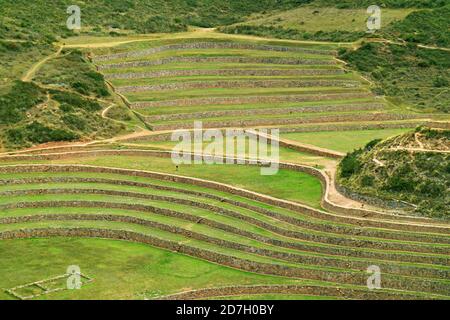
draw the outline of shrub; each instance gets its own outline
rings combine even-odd
[[[361,167],[361,163],[358,159],[358,155],[361,153],[361,149],[356,151],[348,154],[344,157],[339,166],[340,166],[340,173],[341,177],[346,178],[347,178],[353,175],[359,171]]]

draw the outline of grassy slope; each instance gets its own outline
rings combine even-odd
[[[291,133],[281,134],[281,138],[292,140],[338,151],[347,152],[360,148],[367,144],[369,142],[375,139],[382,139],[403,133],[409,129],[385,129],[383,130],[367,130],[349,131],[337,132],[329,131],[321,132]]]
[[[367,75],[375,82],[376,88],[374,89],[377,93],[386,95],[398,104],[403,103],[424,111],[431,111],[435,110],[448,113],[449,109],[450,94],[448,88],[450,81],[450,52],[420,48],[413,45],[405,46],[393,44],[371,43],[365,43],[357,51],[341,50],[340,58],[349,62],[350,66]]]
[[[175,292],[204,287],[237,284],[287,283],[295,281],[278,277],[263,276],[236,270],[199,260],[191,257],[169,252],[143,244],[131,243],[110,240],[88,239],[41,239],[0,241],[0,250],[2,255],[11,257],[0,261],[1,268],[4,273],[0,285],[3,289],[44,279],[65,273],[69,265],[79,265],[82,272],[93,278],[94,282],[76,291],[64,291],[41,297],[43,299],[142,299]],[[1,291],[0,299],[10,299],[9,295]]]
[[[105,107],[102,102],[99,103],[97,99],[109,98],[110,94],[104,82],[103,76],[96,72],[90,64],[86,61],[81,52],[76,51],[63,51],[61,56],[50,60],[39,69],[35,76],[35,82],[24,82],[18,81],[0,100],[0,111],[3,115],[1,123],[3,131],[1,135],[4,147],[10,149],[25,147],[35,144],[56,141],[64,141],[84,138],[108,137],[124,129],[121,125],[109,121],[100,116],[101,109]]]
[[[333,7],[319,7],[316,5],[311,5],[290,10],[265,14],[253,14],[247,21],[229,26],[221,28],[224,32],[231,33],[250,34],[262,36],[267,36],[291,39],[306,40],[343,41],[354,41],[365,36],[366,26],[368,15],[365,8],[340,9]],[[413,9],[383,9],[382,27],[385,27],[394,21],[401,20],[414,10]]]

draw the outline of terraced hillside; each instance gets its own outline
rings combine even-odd
[[[289,126],[308,123],[317,123],[389,121],[422,118],[427,116],[398,112],[370,92],[369,83],[356,74],[345,70],[343,66],[335,57],[334,46],[243,41],[224,39],[196,38],[198,39],[162,40],[115,47],[106,56],[102,50],[97,51],[94,60],[98,68],[112,84],[117,92],[125,97],[132,109],[154,130],[193,128],[193,120],[203,120],[203,127],[266,126]]]
[[[80,148],[72,152],[39,151],[3,156],[0,171],[0,248],[4,254],[14,249],[28,253],[26,263],[19,263],[24,256],[14,256],[0,263],[7,277],[2,277],[0,287],[9,288],[19,285],[17,275],[25,283],[47,278],[68,261],[59,255],[46,255],[45,261],[41,261],[40,248],[49,244],[68,255],[72,249],[78,252],[73,259],[80,262],[83,272],[94,280],[76,292],[77,298],[193,298],[222,296],[245,297],[249,295],[287,295],[298,298],[314,297],[374,299],[387,298],[448,298],[450,290],[448,279],[450,242],[447,224],[424,218],[393,215],[361,209],[345,209],[329,200],[327,177],[315,168],[282,163],[280,172],[284,184],[271,184],[271,177],[261,177],[252,165],[207,166],[184,166],[176,173],[171,169],[169,155],[162,152],[88,149]],[[301,204],[307,198],[298,192],[311,179],[322,184],[325,191],[320,202],[327,210]],[[375,264],[382,269],[383,289],[371,291],[366,288],[367,268]],[[226,170],[240,172],[240,187],[213,181],[212,177],[230,177]],[[151,277],[162,266],[160,257],[157,264],[142,259],[144,255],[161,256],[163,252],[167,263],[164,275]],[[96,247],[100,248],[99,259],[106,248],[115,248],[100,265],[90,262]],[[62,298],[73,297],[74,292],[64,291],[48,294],[34,288],[33,294],[44,293],[43,298]],[[118,258],[124,255],[130,258],[125,279]],[[193,268],[188,277],[180,277],[179,272],[184,264]],[[110,276],[114,278],[120,290],[111,291]],[[50,269],[33,269],[37,265],[55,264]],[[212,272],[204,278],[194,270]],[[298,190],[286,186],[300,183]],[[172,297],[187,288],[193,290]],[[276,197],[263,195],[260,189]],[[143,270],[137,262],[149,267]],[[83,249],[74,249],[81,244]],[[23,296],[30,292],[19,292]]]
[[[78,44],[84,56],[91,58],[116,94],[101,113],[101,117],[114,117],[120,98],[146,125],[121,121],[138,131],[108,139],[43,146],[0,154],[0,257],[0,267],[4,275],[0,279],[0,299],[187,299],[225,297],[237,299],[260,298],[324,299],[449,299],[450,230],[448,221],[408,215],[404,212],[383,210],[346,197],[336,191],[334,171],[343,154],[375,138],[386,138],[440,118],[399,109],[371,93],[370,84],[357,74],[349,72],[335,56],[338,45],[272,41],[235,37],[202,31],[203,36],[190,35],[95,46]],[[232,164],[196,164],[175,166],[170,156],[173,143],[170,139],[172,129],[192,128],[194,120],[202,120],[204,127],[245,127],[249,135],[255,134],[251,127],[280,127],[280,169],[275,176],[260,175],[262,163],[236,157]],[[61,284],[45,280],[66,272],[67,265],[79,265],[84,276],[93,279],[78,290],[64,290]],[[43,64],[35,78],[42,86],[59,85],[61,81],[45,82],[46,74],[61,80],[57,59]],[[367,267],[376,265],[381,269],[382,289],[367,289]]]

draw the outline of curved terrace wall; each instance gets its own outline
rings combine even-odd
[[[139,85],[118,87],[117,91],[121,93],[133,92],[152,91],[177,90],[202,89],[213,88],[280,88],[325,87],[342,87],[353,88],[361,86],[358,81],[338,80],[235,80],[227,80],[225,81],[201,81],[185,82],[171,83],[152,85]]]
[[[314,105],[298,107],[278,108],[265,108],[253,109],[231,110],[209,111],[190,113],[162,114],[163,115],[143,116],[146,121],[163,121],[172,120],[195,119],[208,118],[226,116],[262,115],[279,114],[308,113],[335,112],[356,111],[360,110],[371,111],[380,110],[384,109],[384,105],[377,103],[361,103],[359,104],[349,104],[327,105]]]
[[[246,259],[234,257],[204,249],[197,248],[186,244],[182,244],[148,235],[140,234],[135,232],[120,230],[89,228],[42,228],[38,229],[26,229],[0,232],[0,239],[18,239],[44,237],[80,237],[114,239],[143,243],[175,252],[192,256],[205,260],[241,270],[263,274],[315,280],[358,285],[364,285],[367,280],[367,274],[364,272],[343,272],[329,271],[298,267],[293,267],[252,261]],[[443,294],[448,294],[450,286],[433,280],[387,275],[383,276],[383,285],[386,288]]]
[[[241,120],[237,119],[227,120],[219,120],[203,121],[202,128],[231,127],[249,127],[281,125],[316,123],[337,122],[348,122],[371,121],[405,120],[412,119],[423,118],[424,115],[410,114],[372,113],[355,113],[349,114],[341,113],[343,114],[310,116],[287,118],[259,119],[245,119]],[[162,130],[166,130],[189,129],[193,127],[193,123],[185,122],[179,122],[181,123],[163,124],[152,124],[151,126],[153,130],[157,131]]]
[[[315,168],[292,164],[280,163],[280,168],[304,172],[310,174],[319,178],[325,189],[325,193],[322,204],[325,208],[345,214],[344,216],[327,213],[295,202],[280,199],[245,190],[221,183],[195,178],[148,171],[88,166],[72,165],[30,165],[6,166],[0,167],[0,172],[6,173],[23,172],[89,172],[110,173],[140,176],[175,182],[186,183],[218,190],[241,196],[287,209],[304,213],[316,218],[347,223],[359,224],[363,222],[366,226],[381,227],[402,230],[421,232],[431,232],[448,234],[449,229],[441,225],[422,224],[422,222],[433,222],[433,220],[426,218],[406,216],[399,216],[373,211],[362,209],[356,209],[341,207],[328,201],[328,190],[329,180],[328,176]],[[412,224],[396,223],[402,221],[421,222],[421,224]],[[156,152],[155,155],[170,156],[170,152]],[[132,155],[133,153],[116,150],[116,155],[125,154]],[[76,156],[86,156],[86,153],[81,152]],[[381,221],[373,220],[378,218],[391,221]],[[146,154],[143,151],[139,151],[140,154]],[[153,153],[147,151],[147,155]],[[46,155],[46,157],[52,157],[52,155]],[[61,155],[55,155],[57,159]],[[35,157],[42,157],[41,154]],[[213,159],[218,157],[209,157]]]
[[[133,102],[130,106],[134,109],[156,107],[169,107],[176,106],[180,107],[187,106],[216,105],[247,104],[268,103],[295,102],[322,101],[333,100],[356,99],[374,98],[372,94],[367,92],[351,92],[349,93],[325,94],[316,93],[318,94],[292,95],[255,96],[214,97],[206,98],[207,97],[199,98],[194,98],[170,100],[139,102]]]
[[[53,221],[100,221],[119,222],[144,226],[176,234],[222,247],[285,261],[315,266],[321,266],[334,267],[348,270],[365,271],[370,261],[366,261],[350,260],[343,257],[339,258],[333,257],[324,257],[313,255],[301,255],[294,253],[289,253],[255,247],[206,235],[176,226],[124,215],[96,214],[51,214],[49,215],[38,215],[14,217],[6,217],[0,219],[0,224],[8,224]],[[450,276],[448,271],[432,268],[411,266],[381,262],[376,263],[386,273],[418,277],[446,279]]]
[[[215,200],[238,207],[247,209],[280,221],[303,228],[332,233],[380,238],[433,243],[450,243],[450,239],[439,237],[435,235],[412,235],[384,230],[373,230],[362,228],[355,226],[349,227],[337,224],[321,223],[316,223],[310,220],[300,219],[278,213],[268,209],[209,193],[181,188],[177,188],[170,186],[164,186],[156,184],[122,180],[99,178],[67,177],[54,176],[50,177],[7,179],[0,179],[0,185],[16,185],[35,184],[58,183],[86,183],[107,184],[123,186],[129,186],[174,192],[178,194],[184,194],[202,198]],[[225,214],[231,217],[240,219],[263,227],[265,226],[248,217],[232,210],[223,211],[215,206],[208,205],[207,207],[200,201],[188,201],[182,200],[183,204],[199,206],[220,214]],[[74,191],[71,189],[33,189],[29,190],[18,190],[2,192],[1,195],[38,194],[81,192],[88,192],[86,191]],[[103,194],[107,193],[110,195],[128,195],[132,196],[172,201],[172,198],[164,197],[163,198],[153,195],[129,193],[116,193],[118,191],[94,189],[93,193],[98,192]]]
[[[255,50],[282,52],[296,52],[320,55],[335,55],[336,51],[325,50],[309,49],[294,47],[263,45],[246,43],[230,42],[194,42],[192,43],[187,43],[173,44],[156,47],[143,50],[134,51],[98,56],[94,57],[93,61],[105,61],[114,59],[118,59],[134,57],[140,57],[150,55],[161,52],[175,50],[202,49],[232,49]]]
[[[138,67],[163,65],[171,63],[233,63],[256,64],[267,64],[290,65],[335,65],[338,63],[334,60],[312,59],[286,58],[273,58],[251,57],[181,57],[175,56],[173,57],[150,60],[141,60],[99,65],[97,67],[99,71],[111,69],[129,68]]]
[[[342,287],[337,288],[329,287],[294,285],[238,285],[231,286],[212,288],[199,289],[172,294],[157,298],[159,300],[195,300],[216,297],[230,297],[235,296],[258,295],[268,294],[309,295],[331,297],[341,297],[347,299],[369,300],[406,299],[412,299],[416,300],[421,299],[421,296],[417,296],[413,294],[376,291],[372,291],[360,289],[353,289]]]
[[[188,70],[165,70],[144,72],[126,73],[119,73],[107,74],[104,76],[108,79],[133,79],[152,78],[169,77],[192,76],[281,76],[324,75],[340,75],[346,73],[341,69],[288,69],[284,70],[264,69],[249,70],[247,69],[226,69],[220,70],[198,69],[190,69]]]

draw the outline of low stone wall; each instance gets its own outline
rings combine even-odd
[[[114,54],[97,56],[93,58],[94,62],[135,57],[141,57],[150,55],[161,52],[175,50],[202,49],[233,49],[254,50],[258,50],[280,52],[295,52],[319,55],[335,55],[336,51],[327,50],[307,49],[303,48],[282,46],[264,45],[246,43],[232,42],[194,42],[192,43],[187,43],[173,44],[150,48],[149,49],[119,53]]]
[[[286,237],[308,241],[347,246],[391,250],[406,250],[414,252],[425,252],[442,253],[439,248],[431,246],[427,243],[420,245],[400,244],[393,242],[387,242],[382,239],[374,241],[373,240],[342,238],[336,235],[323,235],[313,234],[303,231],[295,231],[282,228],[228,209],[200,202],[172,197],[109,190],[91,189],[56,189],[50,190],[39,189],[35,190],[6,191],[0,195],[22,195],[57,194],[98,194],[125,197],[139,198],[174,203],[199,208],[225,216],[241,220],[261,228]],[[273,244],[273,239],[264,237],[208,219],[203,219],[199,222],[197,216],[193,216],[189,214],[147,205],[135,205],[124,203],[115,203],[96,201],[41,201],[37,202],[28,202],[6,205],[0,205],[1,209],[11,209],[19,207],[56,207],[60,206],[77,207],[90,207],[113,208],[146,212],[152,212],[157,214],[181,219],[206,225],[260,241]]]
[[[228,63],[261,64],[293,65],[307,65],[314,66],[312,65],[329,66],[337,64],[335,60],[311,59],[283,58],[244,57],[181,57],[175,56],[173,57],[151,60],[143,60],[124,62],[110,64],[98,65],[97,67],[99,71],[112,69],[131,68],[162,65],[172,63]]]
[[[235,286],[230,286],[213,288],[209,288],[187,291],[169,295],[157,298],[157,300],[192,300],[205,299],[215,297],[226,297],[270,294],[299,295],[309,295],[325,297],[338,297],[346,299],[369,300],[421,300],[425,297],[411,294],[397,292],[375,291],[360,289],[353,289],[342,287],[307,286],[305,285],[237,285]]]
[[[425,124],[425,125],[432,128],[438,128],[443,129],[450,130],[450,121],[430,121]]]
[[[133,175],[196,185],[202,187],[210,188],[249,198],[258,201],[295,211],[307,214],[316,218],[354,224],[363,224],[368,227],[385,228],[418,232],[431,232],[448,234],[448,228],[430,225],[412,224],[397,223],[396,221],[411,221],[418,222],[425,221],[430,222],[430,219],[405,216],[398,216],[360,209],[353,209],[341,207],[328,202],[326,192],[323,202],[323,206],[328,205],[336,208],[336,212],[342,211],[345,215],[343,216],[331,214],[294,202],[275,198],[220,183],[200,179],[155,172],[124,169],[73,165],[24,165],[22,166],[8,166],[0,167],[0,172],[8,173],[21,172],[40,172],[44,171],[57,172],[93,172]],[[327,178],[325,174],[314,168],[292,164],[280,163],[280,168],[304,172],[310,174],[319,178],[326,190],[328,185]],[[371,220],[374,218],[381,218],[383,221]],[[165,152],[166,156],[170,156],[170,152]],[[124,154],[117,150],[117,155]],[[147,151],[148,156],[152,153]],[[385,219],[393,221],[384,221]]]
[[[346,124],[338,123],[330,123],[318,124],[313,126],[291,127],[279,127],[280,133],[307,132],[341,131],[373,130],[386,129],[414,128],[421,125],[428,123],[424,120],[420,120],[418,121],[409,121],[397,123],[388,122],[382,123],[377,122],[373,123],[350,123]],[[131,142],[156,141],[171,141],[171,133],[160,133],[162,134],[157,134],[132,138],[124,140],[122,141]],[[170,119],[156,118],[152,118],[153,121],[158,120],[168,120]],[[377,109],[377,104],[370,104],[375,110]],[[151,118],[149,115],[146,119]],[[176,117],[178,115],[172,115]]]
[[[182,113],[168,114],[149,116],[144,116],[144,119],[149,122],[154,121],[181,120],[186,119],[198,119],[215,117],[228,116],[269,115],[274,114],[278,115],[283,114],[308,113],[336,112],[357,111],[367,111],[384,110],[384,104],[374,103],[361,103],[359,104],[347,104],[325,105],[314,105],[297,107],[279,108],[267,108],[251,109],[231,110],[209,111],[190,113]]]
[[[292,224],[300,227],[319,231],[350,235],[373,237],[379,238],[431,243],[449,243],[449,239],[436,236],[437,235],[411,235],[395,232],[389,232],[385,230],[373,230],[356,227],[348,227],[339,225],[327,224],[319,224],[306,220],[302,220],[274,212],[270,210],[238,201],[220,197],[213,194],[159,185],[122,180],[116,180],[97,178],[63,177],[47,177],[45,178],[29,178],[0,180],[0,185],[8,185],[54,183],[96,183],[135,186],[180,193],[215,200],[251,210],[272,218]],[[351,256],[403,261],[406,256],[399,256],[390,253],[385,255],[379,253],[350,251],[344,248],[334,248],[322,247],[294,244],[281,241],[274,242],[270,239],[266,241],[265,238],[255,237],[259,241],[263,241],[278,246],[297,249],[304,251],[309,251],[335,254],[339,253],[346,256]],[[412,260],[406,259],[407,262],[431,262],[427,256],[423,261],[421,257],[413,258]],[[432,260],[435,264],[441,264],[442,261]],[[242,218],[238,215],[231,214],[232,217]],[[29,193],[36,192],[39,194],[40,190],[34,190]],[[45,192],[53,192],[54,189]],[[13,191],[16,194],[21,191]],[[242,220],[246,220],[245,216]]]
[[[170,83],[151,85],[138,85],[117,87],[117,92],[124,93],[134,92],[153,91],[178,90],[208,89],[213,88],[295,88],[318,87],[338,87],[355,88],[360,86],[360,82],[356,81],[340,80],[227,80],[223,81],[203,81],[181,82]]]
[[[133,109],[157,107],[171,107],[175,106],[179,107],[188,106],[213,105],[249,104],[266,103],[299,102],[336,100],[373,98],[373,94],[366,92],[349,92],[347,93],[313,94],[297,95],[286,95],[264,96],[221,97],[199,98],[168,100],[141,102],[135,102],[130,105]]]
[[[98,214],[52,214],[48,215],[37,215],[6,217],[0,219],[0,224],[9,224],[35,222],[50,221],[106,221],[140,225],[153,228],[205,242],[222,247],[240,251],[290,262],[316,266],[323,266],[362,271],[365,271],[370,262],[366,261],[351,260],[343,258],[325,257],[306,255],[299,255],[295,253],[288,253],[250,246],[235,242],[221,239],[171,225],[124,215]],[[386,273],[420,277],[426,277],[446,279],[450,276],[450,272],[433,268],[409,266],[389,263],[377,262],[377,265]]]
[[[383,208],[397,210],[395,209],[406,210],[413,210],[414,206],[404,202],[395,200],[387,200],[385,199],[372,197],[354,192],[336,182],[335,185],[336,190],[347,198],[370,205]]]
[[[346,131],[367,130],[390,129],[414,128],[421,125],[425,124],[426,122],[424,119],[419,121],[410,121],[398,123],[392,123],[388,122],[384,123],[353,123],[345,124],[340,123],[326,124],[322,124],[315,126],[291,127],[284,127],[280,128],[280,133],[307,132],[337,131]]]
[[[346,114],[341,114],[320,116],[309,116],[292,118],[254,119],[249,119],[243,120],[239,119],[227,120],[213,120],[203,122],[202,127],[205,128],[228,127],[248,127],[271,126],[279,125],[281,126],[295,124],[320,123],[335,122],[349,122],[372,121],[404,120],[422,118],[422,115],[408,114],[373,113],[360,113]],[[181,122],[180,123],[164,124],[155,124],[151,125],[152,129],[156,131],[163,130],[169,130],[188,129],[192,128],[192,123]]]
[[[129,231],[119,230],[88,228],[43,228],[39,229],[26,229],[0,232],[0,239],[17,239],[47,237],[80,237],[114,239],[143,243],[175,252],[191,256],[222,265],[246,271],[255,273],[288,277],[357,285],[365,285],[367,280],[367,274],[364,272],[346,272],[326,271],[322,270],[298,267],[293,267],[268,263],[257,262],[241,258],[234,257],[204,249],[197,248],[186,244],[181,244],[151,236]],[[385,273],[383,280],[383,287],[387,288],[420,292],[426,292],[447,295],[450,289],[448,284],[433,280],[408,277],[394,276]]]
[[[104,76],[108,79],[138,79],[149,78],[172,77],[195,76],[306,76],[339,75],[346,73],[341,69],[288,69],[284,70],[282,69],[278,70],[274,69],[257,69],[253,70],[247,69],[190,69],[186,70],[164,70],[144,72],[121,73],[107,74]]]

